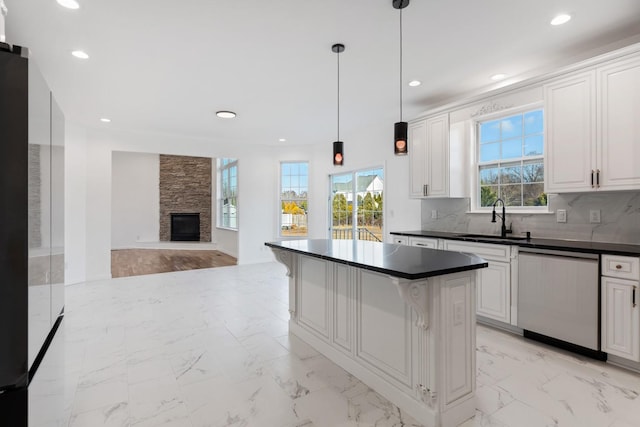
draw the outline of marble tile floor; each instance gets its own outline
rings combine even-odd
[[[180,427],[222,426],[295,427],[408,427],[420,424],[294,336],[287,335],[288,286],[284,268],[275,262],[124,278],[67,287],[66,318],[30,388],[31,427],[163,426]],[[462,427],[623,427],[640,426],[640,375],[599,362],[587,359],[479,325],[477,335],[477,408],[476,417],[464,423]]]
[[[172,249],[120,249],[111,251],[111,270],[113,278],[125,277],[168,272],[236,265],[237,258],[216,250],[194,250]]]

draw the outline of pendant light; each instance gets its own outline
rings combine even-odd
[[[402,10],[409,5],[409,0],[392,0],[392,4],[395,9],[399,9],[400,13],[400,80],[399,78],[400,86],[400,121],[395,123],[394,128],[394,155],[406,155],[408,151],[407,137],[408,133],[408,124],[402,120],[402,93],[403,83],[402,64],[403,60],[402,53]]]
[[[342,141],[341,142],[339,137],[340,123],[340,75],[339,54],[345,50],[345,46],[342,44],[334,44],[331,51],[337,54],[337,140],[333,142],[333,164],[337,166],[342,166],[344,159],[344,145]]]

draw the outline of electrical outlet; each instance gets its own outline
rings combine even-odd
[[[432,210],[431,213],[431,219],[436,219],[438,218],[438,214],[437,210]]]
[[[567,213],[565,209],[558,209],[556,212],[556,221],[559,223],[566,223],[567,221]]]
[[[595,210],[590,210],[590,214],[589,217],[590,223],[600,223],[601,221],[601,211],[598,209],[593,209]]]

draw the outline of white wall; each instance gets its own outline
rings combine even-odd
[[[67,123],[65,130],[65,249],[65,284],[71,284],[86,281],[86,250],[87,236],[86,231],[87,173],[87,164],[86,133],[84,129]]]
[[[112,181],[111,220],[111,249],[118,249],[135,247],[136,242],[159,242],[159,154],[125,152],[113,151],[112,156],[112,168],[111,177]]]

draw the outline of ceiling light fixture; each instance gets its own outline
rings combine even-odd
[[[80,6],[78,2],[74,0],[57,0],[58,4],[59,4],[64,7],[70,9],[79,9]]]
[[[341,52],[344,52],[345,48],[344,44],[334,44],[331,51],[337,54],[337,140],[333,142],[333,164],[337,166],[342,166],[344,159],[344,145],[339,136],[340,126],[340,72],[339,57]]]
[[[408,152],[407,136],[408,132],[408,124],[402,120],[402,83],[403,79],[402,70],[402,64],[403,60],[402,53],[402,10],[409,5],[409,0],[392,0],[392,6],[400,11],[400,86],[400,121],[395,123],[394,128],[394,155],[406,155]]]
[[[408,85],[411,87],[416,87],[421,85],[422,83],[421,81],[417,80],[413,80],[408,83]]]
[[[500,73],[499,73],[492,76],[491,77],[492,80],[497,81],[501,80],[505,78],[506,78],[506,74]]]
[[[556,26],[564,24],[571,20],[571,15],[565,14],[560,14],[556,16],[550,21],[550,25]]]
[[[281,138],[280,137],[279,142],[286,142],[286,139],[285,138]]]
[[[76,58],[83,59],[89,59],[89,55],[83,51],[79,50],[77,50],[70,53]]]
[[[228,119],[231,118],[235,118],[237,114],[231,111],[217,111],[216,113],[217,117],[222,118]]]
[[[100,121],[106,123],[110,123],[111,121],[111,119],[107,118],[101,118]]]

